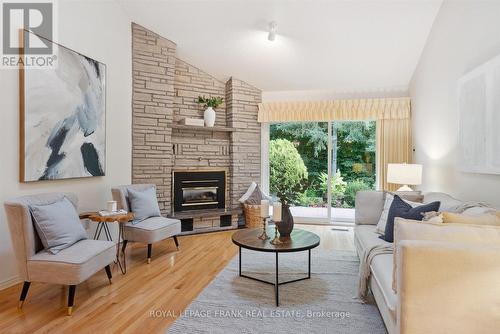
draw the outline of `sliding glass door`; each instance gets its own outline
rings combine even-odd
[[[376,181],[376,168],[375,164],[376,148],[376,121],[345,121],[341,122],[291,122],[271,124],[269,128],[269,190],[272,195],[288,198],[292,204],[292,213],[298,221],[311,222],[347,222],[352,221],[355,195],[358,190],[375,189]]]
[[[331,169],[332,173],[330,181],[331,188],[330,215],[329,221],[350,221],[354,218],[352,209],[354,208],[356,193],[361,190],[375,189],[376,185],[376,121],[343,121],[343,122],[331,122]]]

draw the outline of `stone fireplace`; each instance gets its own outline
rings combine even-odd
[[[257,120],[258,105],[261,101],[261,91],[247,83],[232,77],[226,81],[222,81],[177,57],[175,43],[149,30],[134,23],[132,27],[133,94],[132,149],[132,183],[156,183],[158,202],[163,215],[180,219],[182,223],[182,234],[188,234],[233,229],[244,223],[239,199],[245,192],[252,181],[260,182],[260,135],[261,127]],[[203,107],[197,103],[198,96],[224,97],[224,103],[217,108],[215,126],[211,128],[184,125],[181,121],[185,117],[203,118]],[[206,172],[216,172],[216,175],[204,174]]]

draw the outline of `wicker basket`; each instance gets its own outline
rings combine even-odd
[[[255,228],[262,227],[263,221],[261,217],[260,216],[261,206],[257,205],[243,204],[243,210],[245,218],[246,223],[246,227],[251,228]]]

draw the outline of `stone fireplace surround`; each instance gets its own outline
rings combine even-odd
[[[227,82],[223,82],[178,58],[176,54],[177,44],[133,22],[132,27],[133,113],[132,136],[132,183],[156,183],[159,204],[163,215],[173,215],[172,193],[173,171],[226,170],[226,210],[207,210],[200,212],[193,211],[192,218],[185,214],[178,216],[184,223],[183,233],[187,234],[237,228],[242,219],[238,199],[245,192],[252,181],[260,182],[260,125],[257,121],[258,103],[262,102],[260,90],[238,79],[230,78]],[[216,123],[214,129],[183,126],[179,125],[179,121],[185,117],[203,118],[203,109],[195,102],[199,95],[224,97],[224,104],[216,109]]]

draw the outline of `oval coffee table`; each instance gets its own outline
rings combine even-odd
[[[239,276],[255,280],[264,283],[274,285],[276,306],[279,306],[279,286],[282,285],[311,278],[311,250],[320,244],[320,240],[319,236],[311,232],[300,229],[294,229],[291,234],[291,240],[278,245],[274,245],[269,242],[272,239],[264,240],[257,239],[262,232],[262,228],[253,228],[240,230],[234,233],[232,237],[233,243],[239,246]],[[275,279],[273,283],[243,274],[241,269],[242,265],[241,248],[262,252],[266,252],[275,253]],[[279,282],[278,253],[284,253],[305,251],[308,250],[308,273],[306,277],[283,282]],[[268,228],[267,235],[274,235],[274,229]]]

